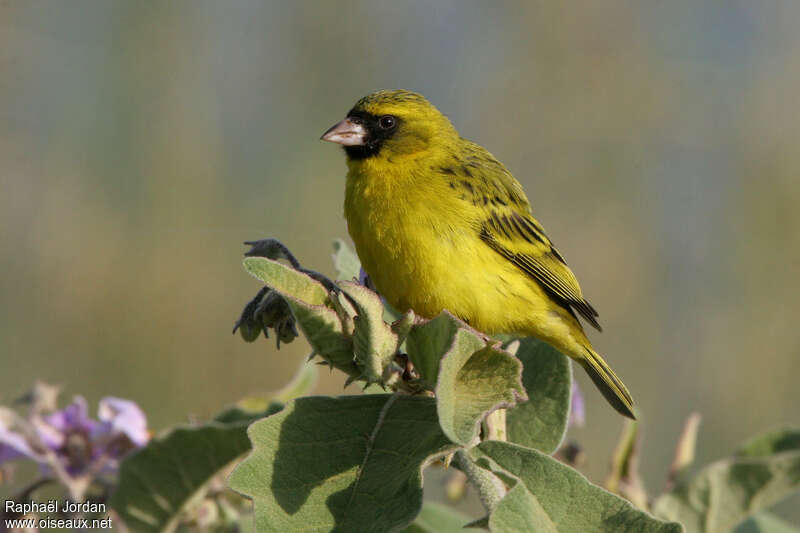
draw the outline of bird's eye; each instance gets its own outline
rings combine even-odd
[[[378,123],[381,128],[385,130],[392,129],[396,124],[396,118],[390,115],[385,115],[379,119]]]

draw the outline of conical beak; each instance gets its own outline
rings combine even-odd
[[[355,146],[365,144],[366,130],[362,125],[354,122],[348,117],[333,126],[324,133],[320,138],[323,140],[340,144],[346,146]]]

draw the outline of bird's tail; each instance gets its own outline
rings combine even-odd
[[[586,346],[586,357],[579,360],[580,364],[584,367],[589,376],[612,407],[621,414],[631,419],[635,419],[633,411],[633,400],[625,385],[609,366],[605,362],[600,355],[590,348]]]

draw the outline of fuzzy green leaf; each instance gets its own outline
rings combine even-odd
[[[164,436],[152,439],[145,447],[126,458],[121,465],[118,486],[109,503],[119,514],[131,530],[144,532],[173,531],[177,526],[183,514],[204,492],[209,481],[251,448],[246,433],[248,424],[265,414],[245,416],[239,409],[219,415],[219,421],[198,426],[178,427]],[[280,409],[280,404],[272,404],[268,410],[272,412]]]
[[[250,257],[243,260],[246,270],[284,298],[292,312],[300,329],[315,352],[329,361],[336,367],[351,375],[359,373],[353,362],[353,341],[346,333],[340,316],[328,306],[331,302],[326,289],[320,282],[303,273],[276,261],[260,257]]]
[[[315,385],[318,371],[315,366],[303,363],[294,378],[283,388],[274,392],[246,397],[218,415],[209,423],[196,426],[179,427],[162,436],[154,438],[143,448],[124,459],[120,468],[118,488],[112,496],[110,504],[120,515],[132,531],[174,531],[185,511],[204,496],[210,480],[224,472],[251,448],[247,433],[247,426],[257,420],[279,412],[285,402],[309,392]]]
[[[413,327],[406,339],[406,348],[411,361],[429,387],[435,387],[440,422],[446,435],[455,442],[466,444],[475,438],[481,420],[491,411],[497,408],[513,406],[518,399],[525,399],[525,394],[521,380],[522,366],[519,360],[497,346],[488,346],[484,338],[449,313],[445,312],[426,323]]]
[[[406,339],[406,348],[409,358],[422,378],[432,390],[437,382],[440,363],[443,355],[453,349],[456,333],[463,324],[448,313],[443,313],[435,318],[421,325],[412,328]]]
[[[288,296],[311,305],[324,305],[328,300],[328,292],[320,282],[301,272],[279,262],[261,257],[247,257],[243,262],[245,269],[252,275],[274,290],[284,296]]]
[[[567,358],[550,345],[532,338],[521,339],[515,356],[523,363],[522,382],[527,393],[528,401],[518,405],[507,412],[507,432],[509,441],[550,454],[556,451],[564,438],[569,417],[572,380],[571,367]]]
[[[439,428],[434,400],[430,398],[394,395],[366,395],[358,396],[301,398],[290,403],[279,413],[252,425],[248,432],[254,448],[251,454],[239,464],[229,478],[230,486],[254,501],[256,529],[261,532],[303,531],[307,532],[354,531],[365,533],[390,531],[407,526],[418,513],[422,502],[422,466],[433,457],[443,455],[454,448]]]
[[[517,482],[508,492],[495,510],[489,517],[489,529],[493,532],[509,532],[523,531],[522,526],[525,531],[534,531],[538,533],[560,533],[560,531],[550,518],[539,502],[522,483]]]
[[[356,370],[353,364],[353,340],[345,334],[341,320],[335,311],[323,305],[311,305],[288,296],[286,300],[296,319],[299,327],[314,351],[331,362],[338,368],[351,374]]]
[[[425,502],[420,513],[411,525],[402,532],[405,533],[468,533],[481,531],[480,529],[468,528],[463,527],[470,521],[470,518],[455,510],[442,504],[431,502]]]
[[[748,457],[762,457],[784,451],[793,451],[800,450],[800,430],[792,429],[782,429],[776,431],[770,432],[754,438],[744,444],[736,453],[737,456]]]
[[[333,260],[337,275],[337,279],[342,280],[358,280],[359,278],[361,267],[359,259],[353,250],[348,246],[346,242],[340,239],[333,240]]]
[[[688,533],[726,533],[753,513],[772,505],[800,488],[800,440],[796,439],[797,431],[780,431],[761,436],[745,445],[738,456],[716,462],[703,469],[692,479],[686,483],[678,485],[673,491],[658,498],[652,508],[659,517],[682,521]]]
[[[679,533],[683,530],[679,524],[663,522],[635,508],[628,502],[592,484],[578,472],[539,451],[509,443],[496,441],[485,441],[478,446],[479,452],[483,453],[507,475],[511,475],[519,480],[500,503],[490,517],[489,525],[492,532],[541,531],[547,533],[570,533],[574,532],[611,533]]]
[[[500,348],[499,344],[489,345],[474,330],[463,328],[457,330],[450,348],[442,357],[435,391],[440,424],[445,434],[456,443],[466,445],[476,438],[480,424],[487,414],[496,409],[514,406],[517,400],[526,398],[521,379],[522,365],[518,359]]]
[[[800,533],[800,529],[791,525],[784,521],[776,517],[766,513],[761,513],[751,517],[737,527],[732,533]]]
[[[378,295],[364,286],[353,282],[343,281],[339,283],[343,291],[351,300],[356,309],[357,314],[354,318],[355,325],[353,339],[353,345],[356,363],[361,370],[365,379],[369,382],[375,382],[384,380],[384,371],[386,367],[393,359],[399,344],[399,339],[388,324],[383,320],[384,307]]]

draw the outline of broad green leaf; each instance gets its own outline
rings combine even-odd
[[[399,341],[404,342],[414,326],[418,324],[422,319],[416,316],[413,310],[409,310],[396,320],[392,322],[391,327],[392,331],[398,336]]]
[[[439,421],[444,432],[452,441],[466,445],[476,438],[480,424],[487,414],[495,409],[514,406],[517,399],[526,399],[521,380],[522,365],[519,360],[499,347],[499,343],[491,346],[472,329],[459,328],[456,332],[451,346],[441,359],[438,381],[435,389]]]
[[[284,403],[309,392],[315,385],[318,372],[315,366],[304,362],[292,380],[278,391],[246,397],[218,415],[209,424],[177,428],[163,436],[152,439],[145,447],[127,457],[121,464],[118,487],[109,503],[120,515],[130,529],[137,531],[173,531],[186,510],[204,497],[209,481],[226,470],[251,448],[246,428],[254,421],[281,411]]]
[[[800,533],[800,528],[795,527],[776,517],[766,513],[760,513],[750,518],[735,528],[732,533]]]
[[[199,426],[176,428],[164,436],[152,439],[145,447],[126,458],[121,465],[118,486],[109,503],[119,514],[131,530],[150,532],[175,530],[185,510],[204,495],[208,482],[251,448],[245,430],[254,417],[249,419],[223,414],[220,419],[233,419],[232,423],[213,422]],[[273,405],[270,410],[280,409],[279,405]]]
[[[518,405],[507,412],[507,432],[509,441],[550,454],[557,450],[565,436],[570,409],[572,379],[571,368],[567,358],[550,345],[532,338],[521,339],[515,356],[523,363],[522,382],[527,393],[528,401]]]
[[[745,445],[740,455],[713,463],[702,470],[688,482],[678,485],[673,491],[658,498],[652,508],[659,517],[682,521],[688,533],[726,533],[749,516],[772,505],[800,488],[800,442],[792,437],[793,431],[780,431],[760,437]]]
[[[393,359],[399,344],[398,337],[383,319],[384,306],[377,294],[360,284],[343,280],[340,285],[343,292],[350,298],[356,309],[357,314],[354,318],[353,350],[356,362],[368,382],[382,381],[384,377],[384,369]]]
[[[409,358],[418,372],[432,390],[437,382],[440,363],[443,355],[452,349],[456,333],[462,325],[457,319],[448,313],[443,313],[424,324],[412,328],[406,339],[406,348]]]
[[[333,365],[351,375],[359,373],[352,362],[353,358],[352,338],[345,334],[341,319],[335,311],[325,304],[331,303],[327,291],[321,283],[307,275],[275,261],[260,257],[249,257],[244,260],[245,268],[253,275],[284,297],[297,321],[298,326],[315,352],[330,361]]]
[[[508,492],[495,510],[489,517],[488,527],[490,531],[497,533],[507,532],[528,531],[539,533],[556,533],[560,531],[550,518],[539,502],[522,483],[517,482]]]
[[[271,401],[265,396],[258,396],[256,397],[248,397],[220,413],[214,417],[213,422],[229,425],[244,424],[246,432],[246,426],[258,419],[266,417],[278,412],[282,409],[284,404],[278,401]]]
[[[500,441],[488,441],[480,443],[478,449],[507,474],[519,479],[489,518],[489,525],[492,532],[542,531],[546,533],[570,533],[574,532],[601,533],[677,533],[683,531],[679,524],[663,522],[635,508],[628,502],[591,483],[580,473],[539,451]]]
[[[411,525],[402,532],[405,533],[468,533],[481,531],[480,529],[468,528],[463,527],[471,520],[467,516],[443,504],[432,502],[425,502],[420,513]]]
[[[279,262],[261,257],[247,257],[243,262],[245,269],[252,275],[274,290],[285,296],[291,297],[310,305],[324,305],[328,300],[328,292],[320,282],[307,275]]]
[[[337,275],[337,279],[342,280],[358,280],[360,275],[361,266],[358,258],[354,251],[348,246],[346,242],[340,239],[333,240],[333,260]]]
[[[435,401],[431,398],[396,395],[364,395],[358,396],[300,398],[289,403],[283,411],[252,425],[248,432],[254,448],[250,455],[236,467],[229,479],[231,488],[254,500],[256,530],[263,532],[303,531],[307,532],[354,531],[365,533],[390,531],[407,526],[418,513],[422,502],[422,467],[429,460],[456,448],[443,434],[437,422]]]
[[[736,456],[761,457],[784,451],[800,450],[800,430],[794,429],[782,429],[772,432],[770,432],[752,439],[743,445],[736,453]]]
[[[336,367],[350,374],[356,371],[353,361],[353,347],[352,340],[344,332],[341,320],[335,311],[323,305],[310,305],[288,296],[286,300],[290,307],[300,329],[315,352],[331,362]]]

